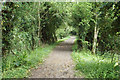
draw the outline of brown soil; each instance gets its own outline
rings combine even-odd
[[[74,65],[72,58],[71,57],[72,50],[72,46],[74,42],[75,38],[74,36],[71,36],[70,39],[66,40],[65,41],[61,43],[57,46],[56,47],[49,55],[49,56],[42,65],[40,65],[37,69],[33,69],[31,73],[33,74],[29,77],[31,78],[76,78],[74,75],[75,71],[74,70],[75,63]]]

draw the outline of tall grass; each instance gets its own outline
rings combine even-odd
[[[74,51],[72,55],[73,59],[76,63],[76,67],[75,68],[78,72],[75,74],[78,76],[83,75],[87,78],[114,78],[118,79],[119,75],[119,69],[118,65],[115,65],[117,60],[117,57],[116,59],[115,57],[113,62],[111,62],[111,59],[109,54],[101,55],[103,56],[97,55],[93,55],[92,56],[91,51],[84,49],[80,51],[76,50],[77,46],[77,44],[75,44],[73,48]],[[81,74],[78,73],[83,73]]]

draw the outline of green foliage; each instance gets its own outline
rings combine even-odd
[[[116,44],[119,44],[118,39],[116,39],[120,37],[117,37],[116,32],[117,34],[117,29],[119,32],[120,28],[119,30],[118,26],[112,25],[115,23],[113,22],[118,23],[116,20],[118,16],[115,16],[116,12],[115,13],[116,8],[113,7],[115,7],[115,3],[105,3],[101,5],[102,7],[101,9],[100,7],[100,12],[101,14],[99,16],[100,20],[99,18],[98,24],[100,28],[100,31],[98,37],[98,50],[102,52],[103,53],[107,51],[113,50],[111,51],[115,50]],[[114,53],[116,53],[115,51]],[[105,24],[102,24],[103,23]]]
[[[32,49],[32,50],[38,47],[39,45],[39,43],[54,43],[57,39],[56,34],[56,30],[62,22],[62,18],[61,8],[55,6],[58,6],[56,5],[62,6],[62,4],[60,2],[59,4],[55,3],[49,3],[45,2],[41,3],[33,3],[35,2],[29,3],[31,2],[27,3],[21,2],[20,3],[6,2],[3,7],[2,14],[3,17],[2,18],[3,22],[2,27],[3,25],[2,29],[3,37],[2,42],[3,40],[3,45],[2,49],[3,51],[3,55],[10,54],[10,53],[15,54],[17,50],[17,52],[21,52],[21,50],[28,50],[28,51]],[[40,21],[40,26],[39,24]]]
[[[74,51],[72,54],[72,56],[73,58],[76,63],[76,65],[75,69],[79,71],[75,74],[77,75],[81,75],[79,73],[80,72],[84,73],[82,75],[83,75],[87,78],[114,78],[118,79],[119,75],[119,71],[118,73],[119,68],[118,65],[116,67],[115,64],[117,62],[117,58],[115,57],[114,56],[114,60],[111,64],[111,55],[108,55],[108,53],[104,55],[100,56],[101,55],[92,55],[90,51],[85,49],[84,49],[80,51],[76,51],[78,52]]]
[[[2,65],[3,67],[3,72],[4,70],[3,74],[3,78],[20,78],[27,77],[28,73],[30,68],[34,67],[39,64],[41,64],[44,60],[45,56],[46,58],[47,56],[50,52],[55,46],[55,44],[53,45],[44,45],[44,47],[40,47],[36,49],[30,53],[24,51],[23,55],[22,53],[20,53],[17,55],[10,55],[4,58],[3,59],[4,64]]]
[[[41,47],[40,46],[39,44],[43,45],[43,43],[47,43],[49,44],[53,43],[57,41],[57,37],[56,34],[60,35],[63,31],[63,30],[58,29],[63,22],[65,23],[64,21],[64,17],[63,17],[66,13],[63,14],[62,12],[66,12],[68,10],[60,8],[60,6],[64,8],[67,4],[60,3],[44,2],[40,3],[28,2],[29,3],[23,2],[16,3],[10,2],[5,2],[2,9],[2,32],[3,36],[2,41],[3,42],[2,47],[3,56],[2,61],[3,59],[2,69],[5,77],[16,77],[20,76],[21,77],[22,77],[21,73],[24,71],[26,71],[26,69],[20,70],[18,70],[18,72],[20,71],[20,75],[19,73],[17,74],[18,76],[15,75],[15,73],[19,68],[22,69],[21,67],[23,66],[27,66],[28,67],[36,65],[39,61],[41,63],[45,55],[47,55],[52,48],[53,48],[51,44],[51,46],[46,46],[45,48]],[[69,33],[67,30],[69,30],[67,27],[67,29],[63,35],[61,36],[67,37]],[[11,73],[11,70],[13,70],[13,72],[11,75],[11,76],[6,74]],[[56,30],[61,31],[60,33],[56,33]],[[13,69],[17,68],[14,71]],[[59,39],[59,36],[58,37]]]
[[[7,53],[7,54],[9,53],[13,53],[13,55],[16,51],[20,52],[22,50],[26,50],[26,49],[28,50],[32,48],[32,49],[36,47],[36,42],[38,42],[38,39],[36,33],[35,35],[36,30],[35,29],[37,28],[37,24],[35,23],[34,25],[35,20],[35,17],[38,17],[36,16],[32,16],[37,14],[35,12],[33,15],[34,10],[33,8],[36,7],[32,5],[34,4],[28,3],[15,3],[9,2],[11,3],[5,3],[5,5],[3,7],[3,12],[2,16],[3,15],[2,19],[4,23],[3,23],[2,27],[3,25],[3,37],[4,35],[3,40],[3,46],[2,51],[3,49],[3,55]],[[8,14],[9,9],[12,12]],[[13,18],[8,18],[11,16]],[[33,7],[32,10],[31,7]],[[12,7],[12,11],[11,9]],[[11,5],[13,6],[10,6]]]
[[[69,38],[69,35],[68,37],[58,40],[57,42],[51,45],[49,45],[45,44],[40,47],[36,48],[33,52],[32,49],[30,52],[24,51],[22,52],[24,53],[20,53],[15,55],[11,55],[11,54],[8,56],[3,58],[3,62],[5,63],[2,64],[3,74],[3,78],[21,78],[28,77],[28,76],[30,73],[30,69],[33,68],[34,68],[40,64],[41,64],[45,61],[44,60],[56,45],[65,40]]]
[[[2,59],[0,59],[0,79],[2,79]]]
[[[12,69],[14,70],[9,70],[3,73],[3,78],[20,78],[27,77],[28,71],[27,73],[27,69],[23,68],[19,67],[21,68]]]
[[[73,29],[71,27],[66,24],[62,24],[56,31],[56,35],[58,39],[61,39],[70,35],[70,33]]]
[[[78,49],[78,45],[73,45],[72,50],[77,51]],[[75,39],[74,44],[77,44],[77,40],[76,41]]]
[[[73,20],[72,18],[73,21],[73,24],[72,24],[76,29],[78,38],[82,40],[82,42],[86,41],[85,40],[85,38],[88,32],[89,27],[90,29],[90,24],[89,23],[92,19],[93,12],[92,11],[92,4],[90,3],[80,3],[76,4],[77,3],[73,4],[72,12],[73,10],[72,15]],[[84,43],[81,44],[83,45],[81,46],[85,47]]]
[[[109,2],[103,3],[67,3],[41,2],[37,3],[33,2],[21,2],[17,3],[9,2],[5,2],[2,8],[2,37],[3,35],[2,41],[2,45],[3,63],[2,68],[5,75],[5,76],[15,68],[21,73],[19,74],[22,78],[21,72],[26,71],[26,69],[22,70],[18,70],[24,65],[28,66],[33,65],[35,65],[35,62],[42,62],[42,56],[43,58],[49,51],[49,47],[48,50],[43,50],[45,49],[39,46],[42,46],[44,42],[45,44],[49,44],[53,43],[57,41],[57,39],[65,37],[70,35],[70,33],[72,34],[76,34],[77,36],[77,44],[79,45],[75,45],[73,49],[77,51],[79,46],[79,50],[86,49],[92,50],[94,32],[95,24],[99,30],[97,39],[96,52],[97,54],[101,54],[101,53],[108,56],[112,53],[112,60],[114,56],[120,52],[119,48],[120,46],[120,35],[119,37],[120,31],[120,23],[119,25],[120,19],[120,7],[119,2],[113,3],[107,3]],[[78,68],[81,65],[85,67],[88,65],[89,66],[91,71],[94,75],[84,73],[90,77],[111,77],[116,78],[117,74],[116,76],[115,70],[111,71],[113,68],[114,61],[113,59],[113,63],[110,63],[111,58],[107,60],[106,61],[106,57],[102,57],[98,55],[97,56],[99,57],[93,56],[89,53],[91,52],[82,51],[80,55],[79,53],[72,55],[77,58],[78,56],[78,61],[82,61],[86,63],[86,65],[84,64],[78,64]],[[90,64],[83,60],[81,56],[88,58],[89,61],[93,60],[93,63]],[[89,71],[88,68],[84,68],[86,69],[79,68],[86,72]],[[17,77],[15,74],[16,70],[15,69],[11,75]],[[105,58],[105,62],[100,62],[101,58]],[[92,58],[89,58],[85,55],[88,55]],[[108,66],[109,70],[104,67]],[[95,67],[94,71],[91,67]],[[97,72],[97,67],[100,68]],[[100,65],[97,65],[97,61],[98,63]],[[103,65],[103,69],[102,67],[101,65]],[[38,51],[35,50],[38,49]],[[96,17],[97,14],[97,19]]]
[[[119,37],[115,34],[118,33],[120,31],[119,24],[119,16],[120,18],[118,9],[120,6],[118,5],[119,3],[120,2],[116,3],[111,3],[105,2],[107,3],[73,3],[71,9],[72,10],[70,18],[73,21],[67,21],[69,22],[67,23],[72,22],[69,24],[76,28],[78,39],[79,40],[82,42],[77,44],[81,45],[81,48],[87,48],[91,50],[92,50],[93,41],[94,35],[94,30],[96,24],[97,27],[98,33],[97,42],[97,46],[96,44],[97,50],[97,51],[101,51],[102,54],[104,54],[104,52],[109,51],[117,51],[114,49],[119,48],[115,45],[118,44],[119,44],[119,39],[118,41]],[[88,44],[85,43],[87,42]],[[116,53],[118,52],[113,52]],[[96,17],[97,15],[97,19]]]

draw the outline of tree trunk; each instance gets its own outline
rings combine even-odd
[[[99,21],[97,21],[98,19],[98,11],[99,13],[97,2],[96,4],[97,0],[96,0],[95,5],[96,8],[94,9],[96,9],[95,14],[95,21],[96,19],[94,30],[94,35],[92,48],[92,54],[95,54],[96,52],[97,40],[99,29],[97,22]]]
[[[97,22],[95,25],[94,32],[94,36],[92,49],[92,54],[95,54],[96,50],[96,45],[97,47],[96,43],[97,45],[97,38],[99,30],[99,28],[97,28]]]
[[[40,40],[41,36],[41,29],[40,22],[41,24],[40,19],[40,10],[39,12],[40,8],[40,2],[37,4],[39,5],[38,12],[38,23],[39,21],[38,26],[38,37],[39,39],[38,44],[40,47],[40,42],[41,38]]]

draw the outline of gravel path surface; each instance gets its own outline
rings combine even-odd
[[[70,39],[66,40],[58,45],[58,47],[57,45],[55,49],[53,49],[53,50],[49,55],[49,56],[42,65],[41,65],[36,69],[32,70],[32,76],[31,74],[30,78],[76,78],[74,75],[75,72],[73,68],[74,68],[75,64],[74,64],[72,59],[71,56],[72,50],[72,46],[74,42],[75,38],[74,36],[71,36]]]

